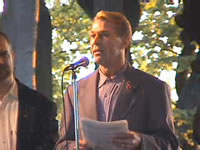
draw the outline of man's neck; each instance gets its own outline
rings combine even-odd
[[[8,93],[14,82],[14,77],[12,76],[0,82],[0,100],[2,100],[4,96]]]
[[[127,64],[125,61],[124,63],[112,66],[107,67],[102,65],[100,65],[100,69],[102,73],[108,77],[114,76],[115,75],[122,71],[122,70],[126,65]]]

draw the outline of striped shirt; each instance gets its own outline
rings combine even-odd
[[[127,64],[122,70],[122,71],[115,75],[111,77],[110,78],[106,76],[102,73],[100,69],[99,70],[100,77],[98,83],[98,98],[97,102],[98,110],[98,114],[99,118],[97,118],[101,121],[106,121],[106,122],[110,120],[111,114],[113,113],[115,106],[115,105],[117,101],[117,96],[122,85],[122,81],[124,80],[124,72],[126,68]]]
[[[17,138],[17,129],[18,111],[18,98],[17,85],[15,81],[13,85],[7,94],[5,95],[1,101],[0,106],[0,150],[16,150]]]

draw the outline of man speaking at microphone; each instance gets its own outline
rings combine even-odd
[[[150,75],[132,67],[128,62],[128,52],[130,48],[133,33],[129,22],[125,16],[117,12],[99,11],[94,19],[90,34],[90,38],[91,50],[95,60],[100,66],[98,70],[78,82],[80,107],[80,117],[84,117],[93,120],[108,122],[118,120],[127,120],[129,131],[128,133],[119,133],[112,136],[111,144],[115,145],[118,149],[125,150],[177,150],[179,145],[176,137],[174,131],[173,119],[172,115],[171,104],[169,89],[166,83]],[[65,98],[66,120],[66,132],[63,123],[61,127],[60,137],[57,143],[56,150],[67,149],[71,150],[75,149],[74,117],[73,112],[73,90],[71,86],[67,88]],[[91,147],[88,141],[84,140],[80,140],[80,150],[91,150],[96,148]]]

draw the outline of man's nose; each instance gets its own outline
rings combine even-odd
[[[5,62],[5,58],[4,58],[0,56],[0,64],[4,64]]]
[[[98,35],[96,35],[93,40],[93,44],[98,44],[100,41],[100,36]]]

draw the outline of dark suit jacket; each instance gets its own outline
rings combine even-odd
[[[57,114],[57,109],[55,103],[54,103],[38,92],[29,88],[23,84],[18,81],[17,80],[18,85],[19,107],[18,124],[17,145],[17,149],[20,150],[52,150],[54,146],[57,139],[58,133],[58,124],[56,119],[55,118]]]
[[[170,97],[168,85],[163,82],[152,76],[139,70],[132,68],[130,65],[126,70],[122,88],[120,90],[115,107],[113,114],[111,114],[111,121],[118,120],[127,120],[128,122],[129,129],[138,132],[142,133],[142,143],[141,150],[177,150],[179,144],[174,132]],[[80,116],[89,118],[94,120],[98,120],[97,101],[97,83],[99,75],[98,71],[94,73],[83,79],[79,83],[79,89],[80,111]],[[65,129],[63,125],[61,127],[61,134],[56,146],[58,150],[66,149],[66,141],[63,139],[67,138],[69,145],[69,149],[72,149],[74,142],[74,134],[73,111],[73,93],[71,85],[67,90],[65,98],[66,115],[67,121],[67,135],[65,135]]]

